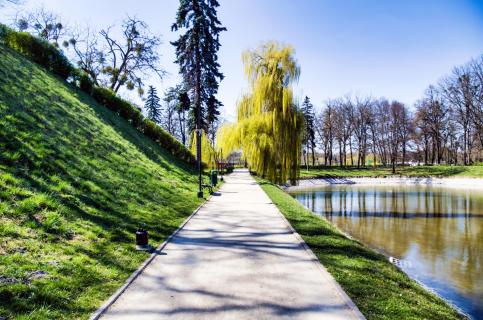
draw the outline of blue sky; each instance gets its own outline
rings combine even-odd
[[[228,29],[221,37],[222,46],[219,56],[225,78],[220,86],[219,97],[225,106],[223,114],[226,119],[233,119],[237,100],[246,87],[241,60],[242,51],[256,46],[265,40],[275,40],[294,45],[302,73],[294,92],[299,96],[308,95],[317,107],[321,107],[325,100],[349,93],[396,99],[410,105],[420,98],[425,88],[450,72],[451,68],[483,53],[483,1],[455,0],[394,1],[370,0],[291,0],[220,0],[219,18]],[[174,63],[174,51],[169,42],[178,36],[170,31],[178,4],[176,0],[139,0],[135,2],[123,0],[24,0],[23,8],[35,8],[42,4],[47,8],[59,14],[70,24],[81,24],[88,23],[94,26],[103,27],[120,22],[127,14],[134,15],[148,23],[153,31],[161,35],[164,43],[161,49],[163,66],[171,74],[161,83],[156,83],[160,91],[178,82],[177,67]],[[0,20],[5,21],[12,13],[12,6],[0,10]]]

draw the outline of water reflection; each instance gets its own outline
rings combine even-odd
[[[483,318],[483,258],[482,254],[483,244],[483,192],[481,191],[422,186],[375,186],[337,185],[313,190],[292,192],[293,196],[304,205],[316,213],[323,215],[330,221],[349,234],[367,244],[389,255],[402,260],[401,266],[409,275],[428,286],[475,318]]]

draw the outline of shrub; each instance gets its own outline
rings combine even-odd
[[[181,143],[170,134],[150,120],[145,118],[142,123],[142,130],[144,134],[153,140],[164,148],[174,156],[183,160],[188,163],[193,164],[197,161],[196,160],[192,153]]]
[[[3,39],[6,38],[7,34],[8,33],[10,29],[6,26],[0,23],[0,41],[3,42]]]
[[[79,77],[79,88],[83,91],[91,95],[93,90],[94,84],[87,74],[85,72],[81,72],[80,76]]]
[[[133,125],[138,130],[165,149],[174,156],[182,160],[191,164],[195,164],[195,159],[191,152],[181,143],[170,134],[150,120],[143,117],[143,116],[140,110],[127,101],[119,97],[112,91],[105,88],[94,86],[92,89],[92,95],[95,100],[109,109],[117,113]]]
[[[74,68],[72,65],[62,52],[56,47],[47,41],[43,40],[25,32],[17,32],[1,24],[0,31],[0,38],[2,43],[11,48],[25,55],[35,62],[43,66],[52,72],[60,76],[65,80],[72,75]]]

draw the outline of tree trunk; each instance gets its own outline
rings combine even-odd
[[[185,133],[183,127],[183,123],[181,115],[181,112],[178,112],[178,116],[180,128],[180,132],[183,145],[185,145]]]
[[[312,160],[312,166],[315,167],[315,154],[314,145],[311,146]]]
[[[331,134],[330,132],[329,141],[329,166],[333,165],[332,164],[333,156],[333,139],[331,135]]]
[[[402,154],[402,166],[406,165],[405,164],[406,152],[406,143],[403,143]]]
[[[350,140],[349,143],[350,154],[351,160],[351,164],[352,168],[354,166],[353,155],[352,144]]]
[[[465,125],[463,129],[464,130],[463,139],[463,161],[464,165],[466,165],[468,164],[467,149],[467,126]]]
[[[343,166],[343,159],[344,161],[342,154],[343,154],[342,145],[342,141],[339,140],[339,161],[341,169]]]
[[[343,144],[343,166],[345,167],[347,164],[347,151],[346,149],[347,145],[347,141],[345,140]]]
[[[426,140],[424,150],[424,164],[427,165],[428,165],[429,153],[428,143]]]
[[[196,65],[195,72],[196,72],[195,77],[195,101],[196,123],[196,131],[197,139],[196,143],[197,151],[198,178],[199,190],[199,195],[202,194],[202,182],[201,149],[201,84],[201,63],[200,42],[199,31],[197,26],[194,29],[195,36],[194,37],[196,42],[195,47],[195,61]],[[195,14],[200,17],[198,0],[193,0],[193,6]]]

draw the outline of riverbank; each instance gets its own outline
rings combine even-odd
[[[389,167],[366,167],[362,168],[352,167],[347,167],[343,168],[335,166],[329,167],[323,167],[309,168],[307,171],[304,167],[300,169],[300,178],[305,179],[334,177],[341,178],[356,178],[371,177],[376,178],[399,177],[424,178],[479,178],[483,179],[483,165],[463,166],[437,165],[427,166],[422,166],[413,166],[397,167],[395,174],[392,173],[392,169]]]
[[[389,177],[385,178],[369,177],[319,177],[321,178],[305,179],[300,179],[296,186],[286,186],[287,191],[311,189],[326,186],[344,184],[369,185],[418,185],[437,186],[455,188],[477,189],[479,190],[483,189],[483,178],[452,178],[422,177]]]
[[[390,263],[384,255],[378,253],[355,240],[350,239],[324,219],[314,214],[303,206],[296,200],[275,185],[259,180],[259,182],[266,193],[287,219],[294,229],[299,233],[321,262],[344,289],[367,319],[405,319],[409,318],[420,319],[460,319],[464,318],[445,301],[424,288]]]

